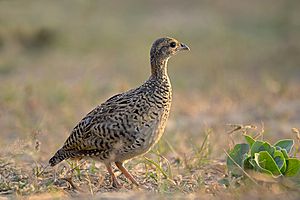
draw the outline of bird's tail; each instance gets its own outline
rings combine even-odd
[[[62,161],[70,157],[70,154],[63,149],[59,149],[55,154],[49,161],[50,166],[54,166],[61,162]]]

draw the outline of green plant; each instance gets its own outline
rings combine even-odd
[[[228,170],[232,176],[238,177],[242,176],[245,170],[254,170],[263,173],[271,175],[274,177],[285,176],[289,177],[291,176],[295,176],[300,173],[300,160],[296,158],[290,156],[295,142],[291,139],[287,139],[281,140],[272,145],[266,141],[258,140],[253,139],[250,135],[244,135],[245,139],[247,143],[236,144],[234,148],[227,154],[227,166]]]

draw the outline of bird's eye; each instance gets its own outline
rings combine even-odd
[[[175,42],[171,42],[170,45],[170,47],[175,48],[176,47],[176,43]]]

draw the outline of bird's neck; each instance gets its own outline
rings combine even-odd
[[[155,78],[160,81],[169,80],[168,74],[167,72],[167,68],[168,58],[164,59],[153,59],[152,57],[151,62],[151,77]]]

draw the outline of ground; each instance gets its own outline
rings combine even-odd
[[[294,180],[267,180],[255,175],[258,185],[248,180],[233,180],[228,188],[219,181],[228,176],[225,162],[225,152],[234,144],[243,141],[242,130],[229,134],[236,124],[244,126],[252,125],[252,129],[246,129],[249,134],[263,133],[264,139],[272,143],[283,138],[295,138],[295,156],[299,156],[299,146],[296,135],[291,129],[300,127],[300,45],[299,12],[300,4],[296,1],[260,1],[242,2],[235,0],[229,2],[217,1],[133,1],[120,2],[100,1],[25,1],[0,1],[0,8],[0,146],[0,199],[13,198],[83,198],[87,197],[136,199],[153,197],[160,198],[176,197],[181,198],[225,198],[232,199],[281,198],[296,199],[299,192],[299,176]],[[188,45],[192,51],[177,55],[169,61],[169,73],[173,88],[174,97],[170,118],[164,135],[160,142],[147,155],[129,161],[126,165],[141,185],[140,189],[134,187],[120,174],[124,188],[117,190],[111,187],[108,175],[103,165],[91,160],[72,161],[64,162],[56,168],[45,167],[49,159],[63,143],[76,123],[90,110],[111,96],[137,86],[147,79],[150,73],[149,60],[149,49],[153,41],[160,36],[171,36]]]

